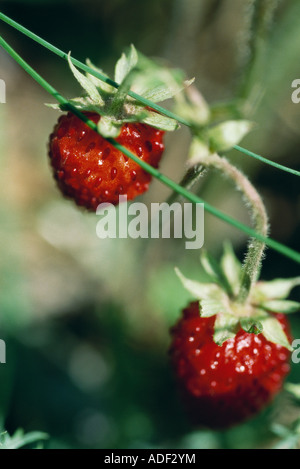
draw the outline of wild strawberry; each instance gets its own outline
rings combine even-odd
[[[49,153],[51,162],[58,185],[63,194],[75,200],[77,204],[91,210],[95,210],[100,203],[108,202],[114,204],[118,204],[120,195],[126,195],[129,201],[146,191],[151,180],[151,176],[147,173],[137,164],[124,155],[74,115],[70,113],[61,117],[50,138],[50,148]],[[164,150],[163,139],[164,132],[142,123],[128,124],[123,125],[117,141],[152,166],[157,168]],[[98,123],[100,119],[99,114],[85,113],[93,122]]]
[[[254,415],[266,406],[281,389],[284,379],[290,370],[289,363],[292,348],[288,322],[284,314],[299,311],[300,303],[285,300],[292,288],[300,283],[300,278],[256,283],[245,303],[240,303],[237,298],[242,267],[228,245],[220,266],[204,253],[202,257],[202,264],[212,283],[202,283],[187,279],[177,270],[178,275],[185,287],[198,301],[192,302],[183,312],[183,316],[172,330],[172,341],[170,349],[171,360],[188,411],[194,423],[215,428],[225,428],[243,421]]]
[[[284,379],[289,371],[290,352],[284,347],[271,343],[261,334],[257,335],[245,332],[241,327],[236,336],[224,342],[222,346],[218,346],[213,339],[216,316],[208,318],[201,318],[199,314],[199,302],[189,304],[188,308],[184,310],[182,318],[172,330],[171,358],[190,416],[195,423],[205,425],[214,428],[224,428],[240,422],[254,415],[267,405],[280,390]],[[288,333],[288,323],[284,314],[276,315],[286,333]]]
[[[69,55],[69,65],[73,74],[85,91],[84,96],[70,100],[71,104],[97,124],[98,134],[92,130],[77,117],[70,113],[61,117],[50,138],[50,157],[55,177],[63,194],[74,199],[78,204],[94,211],[100,203],[119,203],[119,195],[126,195],[128,199],[132,199],[146,191],[152,178],[140,166],[117,150],[105,139],[114,138],[142,160],[157,168],[164,150],[163,137],[165,131],[172,131],[178,128],[178,123],[173,119],[161,115],[140,103],[128,95],[132,90],[155,103],[172,97],[193,81],[183,82],[179,72],[163,68],[147,60],[138,61],[140,56],[132,45],[128,55],[123,54],[116,65],[114,81],[120,86],[112,86],[109,79],[103,81],[88,73],[84,75],[75,68]],[[88,61],[89,67],[103,77],[104,73]],[[65,110],[63,106],[49,105],[55,109]]]

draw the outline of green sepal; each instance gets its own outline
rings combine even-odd
[[[187,291],[192,294],[193,297],[199,300],[210,298],[219,297],[225,293],[222,290],[218,285],[210,283],[202,283],[186,278],[177,267],[175,271],[180,280]]]
[[[277,313],[290,314],[295,313],[300,311],[300,304],[299,302],[284,300],[271,300],[260,304],[260,307],[267,311]]]
[[[254,125],[252,122],[245,120],[239,120],[237,121],[227,121],[217,125],[211,128],[207,131],[207,137],[209,142],[210,148],[212,152],[222,152],[227,151],[231,149],[236,145],[240,143],[243,138],[251,131]]]
[[[89,80],[91,80],[98,89],[101,90],[101,95],[111,95],[115,93],[116,89],[111,85],[102,80],[99,79],[93,75],[92,75],[88,73],[86,75]],[[109,77],[103,71],[103,70],[94,65],[90,60],[91,59],[87,59],[86,62],[87,66],[91,68],[93,70],[99,73],[105,77],[109,80]]]
[[[186,89],[185,93],[178,94],[175,98],[175,103],[174,112],[178,114],[182,117],[190,122],[191,126],[198,130],[203,128],[208,125],[211,118],[211,114],[210,109],[207,103],[196,87],[190,87]]]
[[[115,82],[121,85],[126,78],[133,69],[137,66],[138,62],[138,54],[134,46],[132,44],[131,46],[128,54],[123,53],[120,58],[116,64],[115,71]]]
[[[98,127],[99,133],[105,138],[116,138],[120,135],[122,124],[122,123],[117,122],[110,118],[108,118],[105,116],[99,120]]]
[[[220,265],[213,256],[212,256],[204,249],[200,257],[200,261],[203,268],[211,281],[218,284],[223,287],[223,288],[230,296],[232,293],[232,289]]]
[[[293,348],[290,344],[285,332],[284,331],[280,322],[276,318],[271,316],[266,316],[268,317],[261,319],[261,323],[263,327],[262,334],[268,341],[286,348],[293,353]]]
[[[278,300],[287,298],[291,292],[293,288],[300,285],[300,277],[289,279],[278,279],[271,281],[267,282],[265,281],[261,281],[256,284],[253,289],[253,299],[258,303],[259,303],[273,299],[274,300]]]
[[[188,164],[190,167],[194,167],[195,165],[202,164],[205,159],[209,157],[212,153],[209,147],[208,141],[203,138],[203,136],[196,135],[193,139],[190,146],[188,157]]]
[[[173,119],[161,115],[155,112],[149,111],[147,111],[146,115],[147,116],[142,119],[142,122],[151,126],[158,129],[166,131],[173,131],[178,130],[179,126],[178,122]]]
[[[230,311],[226,304],[224,300],[224,295],[220,295],[220,298],[207,298],[200,300],[200,304],[201,308],[200,312],[200,316],[204,318],[212,317],[221,313],[226,313],[230,314]]]
[[[234,338],[239,328],[239,322],[238,318],[232,315],[228,314],[222,314],[217,316],[214,327],[214,341],[217,345],[222,346],[224,342],[230,339]]]
[[[245,332],[257,335],[263,332],[263,326],[261,322],[256,319],[252,318],[241,318],[240,320],[240,324],[242,328]]]
[[[77,69],[73,64],[71,60],[71,51],[68,55],[68,62],[71,70],[74,76],[79,83],[86,92],[87,94],[95,105],[103,106],[104,102],[97,88],[93,82],[93,81],[77,70]]]
[[[235,297],[239,293],[241,281],[242,265],[236,256],[233,249],[231,244],[228,242],[224,242],[224,252],[221,259],[221,266],[224,274],[231,288],[232,293]]]

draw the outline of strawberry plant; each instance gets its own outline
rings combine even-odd
[[[290,177],[299,177],[299,171],[267,159],[240,146],[241,142],[255,127],[254,111],[261,101],[263,92],[258,70],[263,70],[268,52],[266,44],[278,2],[271,0],[250,0],[247,4],[250,12],[249,34],[237,98],[224,103],[208,104],[192,80],[187,80],[183,72],[146,58],[132,46],[117,62],[113,79],[89,61],[84,64],[60,50],[1,13],[0,19],[15,28],[68,62],[69,68],[83,90],[81,97],[66,99],[32,67],[0,35],[0,45],[20,66],[59,103],[47,106],[63,113],[51,133],[48,145],[50,165],[55,180],[64,197],[70,198],[79,206],[95,212],[101,202],[118,205],[120,196],[125,195],[130,201],[147,192],[153,177],[173,191],[167,202],[171,203],[181,197],[194,204],[203,204],[206,212],[251,237],[243,264],[239,261],[230,244],[226,244],[220,263],[207,253],[202,251],[200,280],[191,280],[189,271],[184,265],[185,255],[178,256],[176,272],[189,297],[189,302],[176,322],[172,313],[170,360],[185,409],[196,427],[224,431],[257,415],[270,404],[283,388],[284,381],[289,372],[293,333],[287,315],[299,311],[300,304],[287,298],[300,283],[299,277],[262,280],[261,271],[268,247],[296,264],[300,263],[300,253],[270,237],[270,221],[263,199],[254,185],[224,154],[234,149],[285,172]],[[77,224],[71,225],[67,251],[71,258],[80,258],[80,265],[89,288],[98,292],[100,283],[106,295],[107,277],[113,277],[114,289],[110,290],[112,301],[122,303],[123,292],[131,280],[132,273],[124,261],[127,245],[121,255],[114,246],[105,259],[101,282],[92,283],[88,270],[98,271],[98,267],[88,268],[90,258],[94,258],[95,250],[85,253],[86,246],[71,250]],[[122,399],[117,410],[134,439],[139,437],[133,428],[145,423],[145,436],[151,434],[151,420],[140,416],[138,406],[145,389],[140,387],[136,376],[141,370],[133,359],[126,361],[127,335],[123,342],[113,335],[109,336],[112,367],[119,370],[122,394],[129,396],[128,383],[135,383],[137,389],[132,398],[134,419],[127,418]],[[226,178],[241,195],[252,221],[251,227],[237,217],[232,217],[199,196],[195,185],[209,172],[216,173],[218,182]],[[138,309],[142,318],[127,321],[132,329],[128,335],[130,347],[136,324],[140,321],[147,332],[145,339],[154,343],[162,322],[160,317],[156,325],[145,323],[145,313],[138,300],[139,286],[146,297],[147,277],[141,255],[148,257],[156,270],[155,257],[149,247],[141,244],[136,259],[134,287],[126,293],[127,303],[122,306],[125,311]],[[186,161],[186,172],[180,184],[161,172],[159,166],[171,135],[182,125],[190,129],[190,145]],[[87,360],[77,362],[78,354],[65,365],[72,379],[83,389],[97,382],[97,372],[88,377],[89,365],[96,362],[105,379],[108,374],[106,362],[87,346],[81,354]],[[88,439],[94,427],[111,429],[106,417],[92,412],[92,417],[86,417],[86,425],[74,424],[77,433]],[[17,434],[12,438],[3,435],[3,449],[7,446],[21,447],[43,437]],[[61,245],[55,238],[56,228],[44,221],[39,226],[41,236],[60,253]],[[277,434],[287,438],[293,447],[298,445],[299,420],[291,427],[276,427]],[[176,286],[161,285],[168,300],[174,304],[181,288],[174,274]],[[80,211],[60,199],[59,203],[66,213],[74,213],[74,221]],[[67,349],[77,341],[73,339],[81,328],[81,323],[63,344]],[[169,386],[167,399],[176,399],[176,388]],[[118,319],[112,329],[121,329],[123,323]],[[55,404],[63,411],[67,400]],[[169,99],[168,109],[158,104]],[[147,377],[150,393],[156,394]],[[137,351],[143,347],[133,341]],[[117,386],[111,385],[112,394],[116,392]],[[116,285],[121,277],[124,285]],[[165,269],[173,272],[169,264]]]

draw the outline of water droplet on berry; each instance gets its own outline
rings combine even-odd
[[[109,191],[107,190],[105,190],[104,194],[107,198],[109,195]]]
[[[136,171],[133,170],[131,173],[131,177],[132,181],[135,181],[137,177],[137,175]]]
[[[139,189],[140,191],[141,185],[138,181],[135,185],[135,187],[138,191]]]
[[[77,139],[78,142],[82,141],[86,134],[86,131],[84,130],[82,130],[79,135]]]
[[[140,147],[138,147],[137,152],[137,156],[141,157],[143,154],[143,149],[140,145]]]

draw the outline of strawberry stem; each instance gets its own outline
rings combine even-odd
[[[245,36],[243,51],[244,58],[243,71],[242,77],[238,93],[239,98],[244,100],[244,109],[251,113],[256,104],[257,84],[259,83],[261,89],[263,86],[261,79],[264,75],[260,70],[266,70],[267,40],[270,34],[274,16],[280,0],[247,0],[246,5],[246,19],[248,32]]]
[[[198,163],[202,163],[204,167],[217,169],[234,183],[238,190],[242,192],[247,206],[250,212],[252,220],[256,230],[262,237],[267,238],[269,230],[268,218],[265,207],[261,198],[257,191],[245,175],[229,162],[226,158],[222,157],[215,153],[208,156],[203,156],[199,155],[197,159]],[[265,251],[266,243],[256,238],[251,240],[249,246],[247,255],[243,267],[242,272],[241,287],[237,299],[239,303],[245,303],[251,291],[252,287],[258,279],[260,272],[262,259]]]

